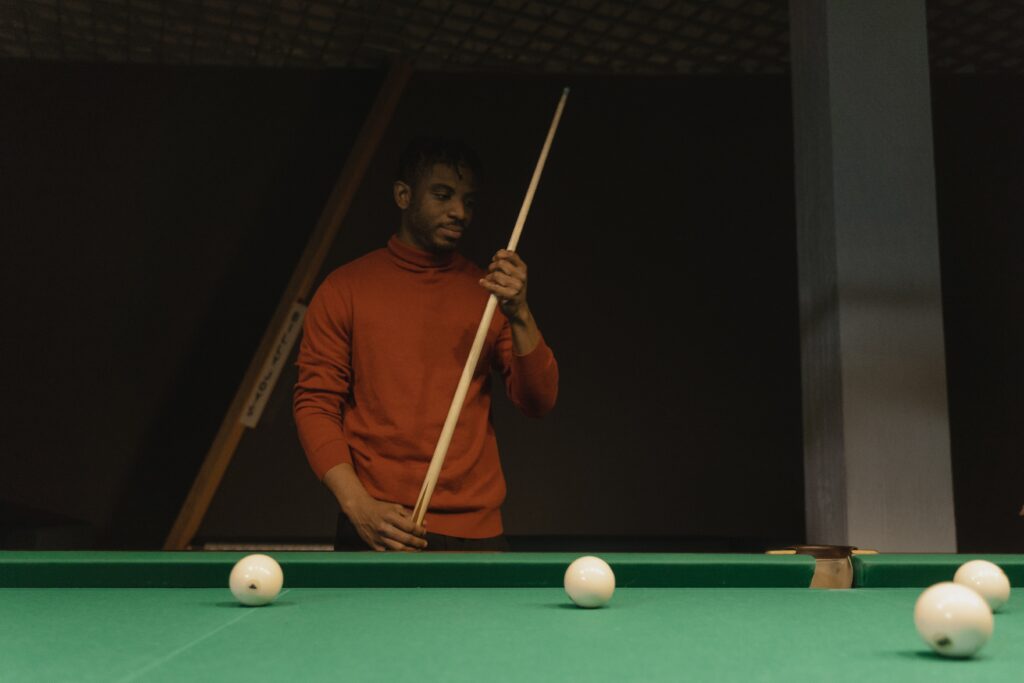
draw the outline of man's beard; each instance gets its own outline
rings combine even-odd
[[[465,231],[466,227],[464,222],[458,221],[451,221],[443,223],[432,223],[415,218],[412,226],[416,234],[420,235],[424,244],[429,251],[443,253],[454,251],[457,247],[460,239],[450,240],[442,236],[438,232],[442,227],[458,232],[461,236]]]

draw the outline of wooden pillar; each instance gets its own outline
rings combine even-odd
[[[888,551],[955,551],[955,535],[933,159],[925,0],[790,0],[794,119],[807,530],[810,543],[848,544]]]

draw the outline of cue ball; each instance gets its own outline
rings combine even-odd
[[[564,587],[567,594],[578,607],[593,608],[604,606],[612,597],[615,587],[615,576],[610,566],[602,559],[592,556],[583,556],[572,562],[566,570],[564,578]]]
[[[229,583],[230,590],[241,604],[249,606],[259,606],[271,603],[278,595],[283,585],[283,573],[279,564],[271,556],[260,554],[252,554],[241,559],[234,566],[230,574]]]
[[[972,656],[988,641],[993,631],[993,615],[988,605],[980,595],[965,586],[952,582],[942,582],[929,587],[919,597],[915,605],[914,616],[915,625],[919,634],[934,651],[942,656],[963,658]]]
[[[999,566],[991,562],[983,560],[973,560],[963,564],[957,571],[954,577],[954,582],[972,589],[981,595],[989,605],[993,612],[999,610],[1009,599],[1011,586],[1008,578]]]

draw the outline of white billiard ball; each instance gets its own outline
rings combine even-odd
[[[985,560],[973,560],[963,564],[957,571],[954,577],[954,582],[968,587],[976,591],[986,600],[993,612],[999,610],[1009,599],[1011,586],[1008,577],[998,565]]]
[[[283,584],[283,573],[281,567],[272,557],[262,554],[252,554],[241,559],[234,565],[229,578],[229,586],[236,599],[243,605],[252,606],[258,606],[270,603],[278,596]]]
[[[602,559],[592,556],[583,556],[572,562],[567,569],[564,576],[564,587],[567,594],[577,606],[588,608],[601,607],[608,603],[614,593],[615,585],[615,576],[610,566]]]
[[[993,615],[985,600],[973,590],[953,582],[942,582],[929,587],[919,597],[915,605],[914,620],[918,633],[936,653],[949,657],[971,657],[991,638],[993,630]]]

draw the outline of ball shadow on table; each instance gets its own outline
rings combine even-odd
[[[922,649],[918,650],[903,650],[892,653],[901,658],[919,660],[926,660],[948,662],[962,662],[967,663],[981,661],[987,658],[984,654],[978,654],[971,657],[946,657],[942,656],[937,653],[927,649]]]
[[[570,601],[565,602],[549,603],[545,603],[539,606],[545,609],[555,609],[582,612],[600,612],[615,608],[616,604],[610,603],[601,607],[591,608],[584,608],[576,605]]]
[[[236,601],[225,600],[212,603],[202,603],[205,605],[220,608],[247,609],[247,610],[260,609],[264,610],[282,607],[292,607],[298,603],[291,601],[275,601],[266,605],[256,606],[251,606],[243,605]]]

